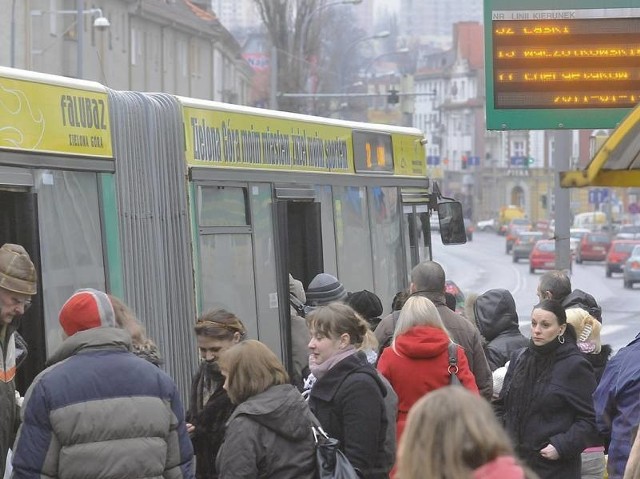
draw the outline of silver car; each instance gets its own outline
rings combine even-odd
[[[528,259],[535,244],[538,240],[544,239],[544,233],[537,231],[520,231],[517,235],[512,247],[513,262],[515,263],[524,258]]]
[[[635,282],[640,282],[640,244],[634,247],[630,256],[627,260],[624,265],[623,272],[623,284],[625,288],[632,288]]]

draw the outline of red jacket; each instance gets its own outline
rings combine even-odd
[[[398,396],[397,437],[399,443],[409,410],[417,400],[430,391],[449,385],[450,381],[448,370],[448,346],[450,339],[444,330],[430,326],[415,326],[396,338],[395,345],[396,352],[392,347],[385,348],[379,360],[378,367],[379,371],[388,379]],[[467,358],[463,348],[458,346],[458,376],[463,386],[472,391],[478,393],[478,389],[473,374],[469,368]]]
[[[525,479],[525,475],[523,469],[515,461],[513,457],[509,456],[499,456],[499,457],[475,470],[473,474],[473,479],[493,479],[497,478],[504,479]]]

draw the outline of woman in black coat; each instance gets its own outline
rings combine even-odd
[[[196,458],[196,479],[217,479],[215,464],[217,454],[224,438],[226,423],[234,409],[233,405],[223,387],[225,379],[220,371],[218,360],[221,353],[243,340],[246,335],[245,326],[234,314],[222,309],[207,312],[198,318],[195,329],[199,352],[202,361],[198,371],[193,379],[188,410],[186,415],[187,429],[191,438]]]
[[[311,373],[317,378],[309,394],[309,406],[328,435],[340,441],[340,448],[363,479],[380,479],[387,478],[392,465],[384,462],[391,455],[384,453],[385,436],[388,424],[384,401],[386,390],[375,369],[368,362],[365,354],[356,350],[364,339],[368,326],[349,306],[337,302],[316,308],[308,317],[307,322],[311,335],[309,346],[311,352],[309,361]]]
[[[576,346],[576,337],[572,326],[566,324],[566,314],[561,304],[554,300],[543,300],[533,310],[531,320],[531,341],[527,348],[515,353],[512,357],[501,394],[496,404],[496,411],[513,440],[518,454],[542,479],[549,478],[580,479],[581,452],[597,438],[592,397],[596,384],[592,367]]]

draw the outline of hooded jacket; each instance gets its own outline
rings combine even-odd
[[[444,325],[454,342],[460,345],[465,351],[469,367],[475,378],[476,384],[482,396],[490,400],[493,395],[493,378],[483,348],[481,336],[477,328],[462,316],[449,309],[445,302],[445,293],[421,292],[420,294],[433,302],[437,309]],[[374,332],[380,344],[384,344],[393,334],[396,319],[392,313],[381,321]]]
[[[225,479],[271,478],[276,479],[313,479],[315,475],[315,443],[311,429],[312,419],[308,405],[294,386],[286,384],[273,386],[238,405],[227,423],[225,440],[220,449],[217,460],[218,478]]]
[[[396,338],[395,347],[389,347],[384,350],[378,364],[379,371],[388,379],[398,396],[397,435],[397,439],[400,440],[409,411],[416,401],[429,392],[450,384],[448,347],[450,340],[446,332],[441,329],[430,326],[415,326]],[[466,354],[462,348],[458,346],[458,377],[464,387],[474,392],[478,392],[474,377],[469,368]]]
[[[316,381],[309,394],[309,406],[328,435],[340,441],[340,448],[352,465],[359,470],[363,479],[387,479],[392,465],[386,463],[388,456],[385,452],[385,437],[388,425],[384,399],[386,390],[375,369],[367,361],[366,355],[360,351],[340,361],[327,371],[325,375]]]
[[[505,365],[514,351],[528,346],[529,340],[522,335],[519,329],[518,317],[514,300],[510,292],[504,289],[492,289],[477,297],[471,307],[467,309],[470,318],[477,326],[480,333],[486,342],[484,346],[485,356],[492,372]]]
[[[22,422],[15,445],[13,460],[13,479],[37,477],[61,478],[86,477],[112,477],[193,479],[192,461],[193,451],[186,429],[183,410],[176,385],[168,375],[146,360],[137,357],[130,352],[131,338],[127,332],[118,328],[102,327],[79,332],[65,340],[49,362],[53,364],[37,376],[27,392],[21,412]]]

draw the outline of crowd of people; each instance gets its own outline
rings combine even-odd
[[[493,289],[467,298],[464,314],[457,313],[445,294],[445,272],[440,264],[428,260],[412,269],[410,289],[395,296],[388,315],[376,294],[366,290],[349,292],[333,274],[319,273],[306,287],[289,275],[292,358],[290,372],[265,344],[250,338],[241,318],[223,308],[204,312],[192,328],[201,360],[193,379],[186,411],[174,381],[162,369],[162,356],[133,311],[120,299],[96,289],[79,289],[63,304],[58,317],[64,340],[22,398],[15,388],[15,373],[28,348],[19,334],[20,320],[37,291],[37,272],[26,250],[19,245],[5,244],[0,250],[0,476],[17,478],[44,477],[161,477],[211,479],[251,478],[318,478],[317,430],[338,441],[340,450],[359,478],[580,479],[640,479],[640,342],[637,338],[611,358],[611,347],[601,343],[602,312],[593,295],[571,287],[570,277],[558,270],[541,275],[536,293],[539,300],[530,315],[530,338],[521,333],[514,299],[507,289]]]

